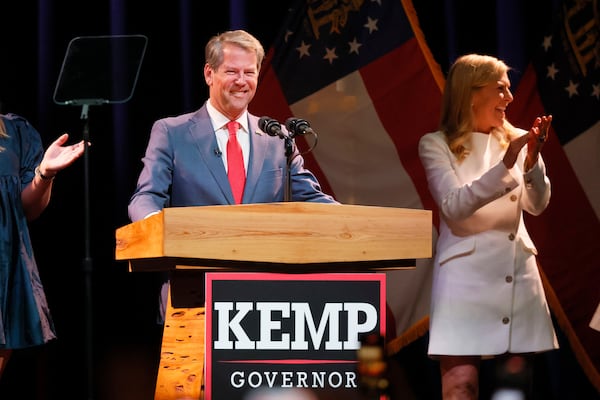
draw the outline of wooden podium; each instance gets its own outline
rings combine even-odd
[[[432,212],[427,210],[384,207],[296,202],[168,208],[155,215],[116,229],[116,260],[129,260],[130,271],[169,271],[172,278],[162,342],[160,365],[157,378],[155,400],[183,398],[188,399],[202,399],[204,356],[204,323],[203,272],[214,271],[298,273],[327,272],[367,272],[396,269],[414,268],[416,258],[430,258],[432,254]],[[186,279],[177,279],[178,273],[183,273]]]

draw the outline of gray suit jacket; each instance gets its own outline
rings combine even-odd
[[[234,204],[234,200],[218,146],[215,134],[205,105],[196,112],[158,120],[154,123],[145,155],[142,160],[143,166],[137,185],[128,207],[129,216],[132,221],[141,219],[153,212],[169,207]],[[269,136],[258,128],[258,117],[249,114],[250,142],[250,151],[246,183],[242,203],[263,203],[284,201],[287,164],[283,140],[278,137]],[[306,201],[328,203],[336,203],[332,197],[322,192],[319,183],[311,172],[304,168],[304,160],[300,155],[293,159],[290,169],[292,201]]]

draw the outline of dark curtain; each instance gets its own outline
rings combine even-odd
[[[205,1],[181,0],[166,2],[117,0],[66,2],[54,0],[4,2],[0,10],[1,59],[0,64],[0,111],[21,114],[39,129],[46,146],[63,132],[69,132],[73,142],[83,138],[82,107],[54,104],[53,95],[65,52],[71,39],[82,36],[139,34],[147,36],[148,44],[133,97],[127,103],[91,106],[88,115],[89,136],[92,144],[89,153],[89,175],[84,174],[83,162],[79,161],[56,178],[52,202],[42,217],[31,224],[36,256],[59,338],[49,345],[16,353],[0,383],[0,398],[47,399],[77,398],[117,400],[152,399],[162,331],[156,323],[158,280],[154,273],[130,274],[125,263],[114,261],[114,233],[116,228],[128,224],[127,203],[134,188],[152,123],[158,118],[196,110],[206,100],[207,92],[203,79],[204,45],[213,34],[232,28],[244,28],[256,35],[268,49],[282,27],[281,22],[292,0],[265,1],[253,0]],[[539,43],[540,28],[552,18],[552,2],[545,0],[468,1],[464,0],[413,0],[427,42],[444,73],[455,56],[468,52],[478,52],[498,55],[514,67],[513,87],[526,66],[531,49]],[[435,399],[436,371],[426,358],[422,340],[399,355],[417,399]],[[90,260],[85,260],[84,188],[87,181],[90,193]],[[586,385],[585,378],[576,372],[576,363],[568,358],[575,371],[564,384]],[[547,382],[555,389],[561,383]],[[548,376],[557,377],[547,366]]]

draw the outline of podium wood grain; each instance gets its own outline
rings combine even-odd
[[[189,400],[202,398],[204,363],[205,307],[175,308],[172,305],[169,292],[162,343],[159,368],[156,381],[155,400]]]
[[[290,202],[280,203],[168,208],[150,217],[117,229],[116,236],[116,260],[147,259],[169,257],[186,259],[269,263],[286,264],[339,263],[410,259],[431,257],[432,218],[431,211],[402,208]]]

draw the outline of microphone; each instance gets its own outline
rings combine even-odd
[[[314,132],[307,121],[303,119],[291,117],[286,120],[285,125],[287,129],[290,133],[291,137],[307,134],[314,134]]]
[[[264,116],[259,118],[258,124],[260,129],[266,133],[271,136],[278,136],[283,139],[287,139],[287,135],[281,130],[281,124],[276,120],[267,116]]]
[[[222,155],[222,154],[221,150],[217,147],[213,149],[214,153],[217,157],[221,157]]]

